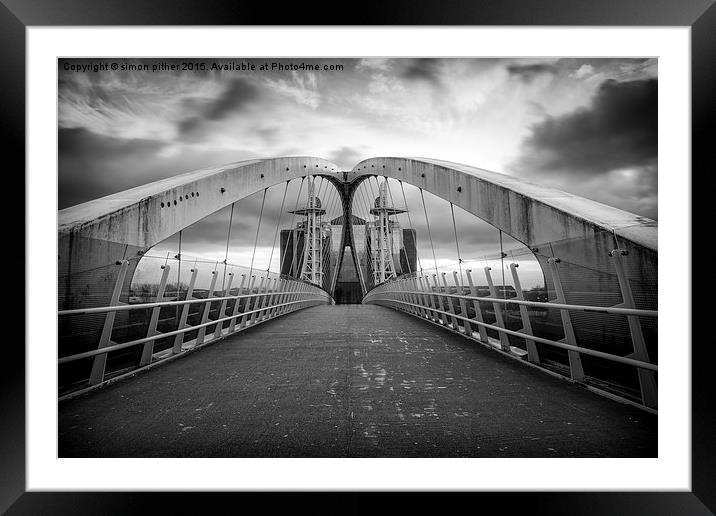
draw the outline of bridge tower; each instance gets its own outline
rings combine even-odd
[[[397,276],[393,256],[393,237],[394,229],[400,229],[397,221],[391,220],[390,216],[405,212],[405,210],[397,209],[390,205],[387,198],[387,178],[379,185],[379,194],[370,213],[376,216],[375,220],[370,226],[371,252],[374,286]]]
[[[299,278],[323,287],[323,240],[321,216],[327,212],[321,206],[321,199],[315,194],[314,177],[308,175],[308,199],[307,204],[304,208],[291,212],[305,217],[304,221],[303,258],[301,270]]]

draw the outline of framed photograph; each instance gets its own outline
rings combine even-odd
[[[713,410],[705,394],[714,351],[692,336],[692,171],[704,166],[714,87],[716,10],[710,1],[653,5],[635,0],[595,11],[575,2],[476,4],[474,8],[432,5],[406,11],[394,6],[362,17],[363,27],[331,19],[241,10],[238,4],[130,4],[3,1],[0,18],[3,64],[3,134],[26,177],[26,349],[9,349],[4,404],[2,509],[10,514],[122,512],[158,493],[182,511],[200,510],[176,492],[214,493],[351,491],[354,504],[375,491],[468,492],[509,509],[554,514],[709,514],[716,511]]]

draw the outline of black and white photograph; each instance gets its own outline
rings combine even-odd
[[[545,57],[227,58],[58,58],[57,63],[57,442],[59,458],[356,458],[658,458],[658,113],[659,59],[655,57]]]

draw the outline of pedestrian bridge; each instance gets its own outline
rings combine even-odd
[[[657,226],[653,221],[562,192],[465,165],[417,158],[372,158],[345,172],[320,158],[296,157],[242,162],[178,176],[59,211],[59,456],[656,456],[657,371]],[[169,278],[174,262],[155,263],[156,282],[149,298],[130,296],[133,275],[151,247],[223,207],[257,192],[285,183],[281,213],[290,181],[309,179],[308,209],[289,212],[307,214],[303,265],[300,277],[249,268],[242,274],[194,263],[172,293]],[[501,251],[502,285],[496,282],[490,267],[463,271],[457,227],[453,224],[459,271],[413,268],[399,271],[390,262],[390,216],[408,211],[385,206],[390,180],[428,192],[487,222],[523,245],[545,281],[539,295],[522,288],[520,262]],[[359,273],[362,304],[335,305],[336,275],[328,276],[320,254],[320,225],[309,221],[324,209],[312,191],[316,176],[338,191],[343,221],[353,220],[360,185],[383,178],[380,197],[367,208],[377,216],[372,240],[373,276],[362,275],[354,223],[343,225],[337,269],[350,262]],[[428,240],[432,248],[429,218],[423,198]],[[181,252],[175,258],[181,273]]]
[[[374,305],[328,305],[322,304],[278,318],[134,377],[63,402],[59,407],[59,455],[65,457],[564,457],[638,457],[657,456],[656,417],[630,405],[615,402],[506,355],[398,311]]]

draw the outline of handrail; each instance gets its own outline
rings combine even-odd
[[[536,307],[541,307],[549,309],[562,309],[578,311],[604,313],[618,315],[631,315],[647,317],[658,317],[658,310],[650,310],[636,309],[613,307],[603,307],[587,305],[580,305],[520,300],[513,298],[509,299],[463,295],[432,290],[433,291],[393,290],[380,290],[376,292],[372,291],[365,296],[366,299],[377,294],[384,294],[389,293],[415,295],[438,295],[444,297],[448,297],[473,301],[495,302],[505,304],[512,304]],[[380,285],[374,289],[380,288]]]
[[[270,291],[268,292],[230,296],[198,298],[187,300],[146,303],[141,303],[99,307],[94,307],[79,309],[71,309],[58,311],[58,316],[75,315],[81,315],[131,310],[171,306],[179,306],[189,304],[193,304],[236,299],[236,300],[273,295],[279,293],[286,293],[281,291]],[[297,295],[319,295],[319,292],[293,292]],[[329,295],[323,291],[327,297]]]
[[[109,352],[127,348],[164,338],[192,331],[215,324],[223,323],[243,316],[268,310],[264,307],[258,309],[240,313],[226,317],[187,327],[182,329],[161,333],[151,336],[127,342],[64,357],[58,359],[58,364],[63,364]],[[272,305],[273,308],[283,307],[306,302],[306,300],[301,300]],[[264,321],[257,321],[254,325],[259,323]],[[314,299],[319,301],[319,298]]]
[[[658,371],[658,366],[654,364],[594,350],[577,346],[567,344],[504,328],[494,325],[482,322],[435,308],[431,308],[430,311],[435,312],[473,324],[508,334],[524,338],[545,344],[580,353],[606,359],[647,370]],[[420,305],[413,303],[390,299],[391,300],[379,300],[380,302],[391,303],[398,303],[419,308],[425,308]]]

